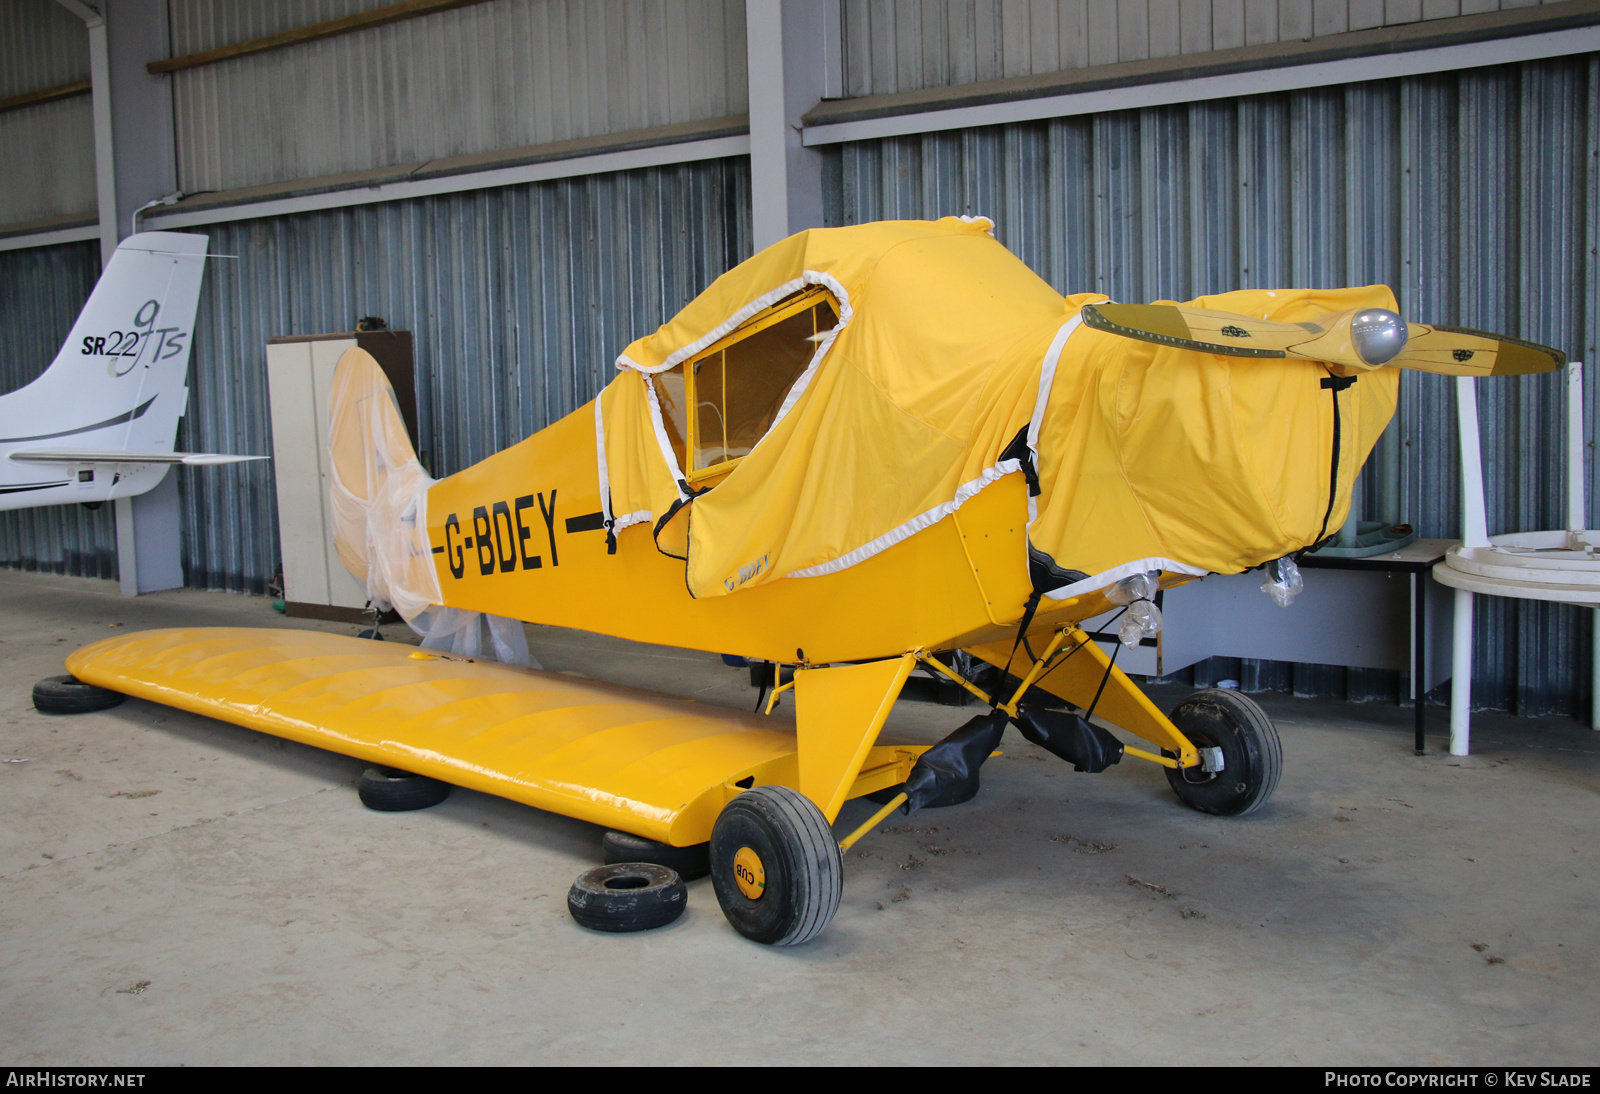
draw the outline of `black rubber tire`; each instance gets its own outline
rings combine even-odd
[[[812,801],[789,787],[761,786],[742,793],[726,805],[715,822],[710,843],[711,876],[717,899],[729,923],[746,938],[770,945],[800,945],[817,937],[834,917],[842,894],[843,856],[826,817]],[[744,846],[758,854],[765,872],[765,890],[755,899],[745,896],[734,877],[734,858]]]
[[[1209,774],[1197,768],[1182,770],[1164,768],[1169,784],[1184,803],[1202,812],[1224,816],[1243,816],[1261,807],[1273,794],[1282,771],[1281,741],[1269,717],[1256,702],[1233,690],[1209,689],[1192,694],[1177,705],[1169,715],[1174,725],[1198,748],[1220,747],[1223,755],[1223,771]]]
[[[439,804],[447,798],[451,789],[450,784],[431,778],[393,769],[372,767],[365,770],[357,783],[358,797],[363,805],[377,811],[394,812],[424,809]]]
[[[648,930],[671,924],[682,915],[687,905],[686,887],[675,870],[651,863],[619,863],[593,868],[580,875],[569,890],[568,908],[572,918],[582,926],[597,931],[618,933]]]
[[[40,712],[50,714],[78,714],[108,709],[118,705],[126,698],[122,693],[81,682],[71,675],[59,675],[44,678],[36,683],[32,690],[33,705]]]
[[[672,869],[685,881],[695,880],[709,874],[709,842],[683,847],[677,847],[620,831],[607,831],[602,840],[603,862],[608,865],[623,863],[649,863]]]

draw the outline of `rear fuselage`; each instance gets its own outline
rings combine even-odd
[[[694,599],[685,586],[684,561],[659,553],[647,523],[620,532],[615,555],[608,552],[601,511],[592,403],[522,442],[434,485],[428,493],[428,529],[444,604],[533,622],[584,629],[635,640],[780,661],[830,662],[895,656],[915,648],[946,649],[992,641],[1014,632],[1028,594],[1025,536],[1027,513],[1025,485],[1020,473],[1006,476],[971,499],[952,516],[850,568],[826,576],[780,580],[716,598]],[[1040,626],[1084,615],[1084,602],[1051,602]]]

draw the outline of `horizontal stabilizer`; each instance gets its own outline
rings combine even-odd
[[[216,465],[266,459],[271,458],[264,456],[177,452],[144,452],[113,450],[39,449],[10,453],[10,460],[29,463],[66,464],[96,463],[179,464],[193,466]]]
[[[1402,332],[1399,316],[1373,309],[1348,311],[1296,324],[1183,305],[1101,304],[1083,308],[1084,324],[1092,329],[1185,350],[1235,357],[1312,360],[1360,372],[1385,366],[1458,376],[1501,376],[1553,371],[1566,365],[1566,355],[1556,349],[1512,337],[1463,328],[1406,323]],[[1366,335],[1360,323],[1369,316],[1387,316],[1397,330],[1381,356],[1361,353]]]

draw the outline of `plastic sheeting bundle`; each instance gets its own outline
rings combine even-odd
[[[1261,591],[1269,595],[1278,606],[1288,608],[1303,590],[1303,579],[1297,564],[1292,558],[1286,557],[1264,564],[1266,579],[1260,587]]]
[[[335,371],[329,419],[332,479],[331,496],[336,551],[346,568],[365,585],[369,603],[381,610],[395,609],[424,640],[422,646],[465,657],[490,657],[507,664],[540,668],[529,653],[520,621],[444,606],[427,532],[427,493],[436,481],[424,471],[408,437],[389,382],[373,356],[356,347],[342,354]]]
[[[1119,630],[1121,644],[1130,649],[1136,648],[1144,638],[1153,638],[1160,632],[1162,625],[1161,611],[1152,600],[1159,589],[1160,571],[1151,571],[1123,578],[1105,591],[1106,599],[1113,605],[1126,607]]]

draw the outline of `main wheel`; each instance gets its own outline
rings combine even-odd
[[[435,779],[389,768],[372,767],[365,770],[357,783],[358,796],[363,805],[377,811],[409,811],[431,807],[445,800],[451,789],[449,784]]]
[[[43,713],[54,714],[72,714],[92,712],[114,707],[122,702],[125,696],[119,692],[84,683],[70,675],[59,675],[45,678],[37,682],[32,689],[32,700],[36,709]]]
[[[1171,721],[1198,749],[1219,748],[1223,759],[1222,771],[1207,772],[1198,767],[1180,770],[1165,767],[1166,778],[1179,798],[1186,804],[1202,812],[1226,816],[1241,816],[1258,808],[1270,798],[1278,782],[1282,767],[1281,743],[1272,722],[1258,704],[1232,690],[1208,689],[1187,697],[1170,714]]]
[[[738,932],[755,941],[775,945],[799,945],[820,935],[837,911],[842,891],[843,858],[826,817],[812,801],[789,787],[764,786],[745,791],[726,805],[715,822],[710,843],[710,863],[713,888],[726,918]]]
[[[619,831],[607,831],[602,840],[603,861],[608,865],[623,863],[649,863],[672,869],[685,881],[698,879],[709,873],[709,844],[704,843],[683,847],[678,847]]]

